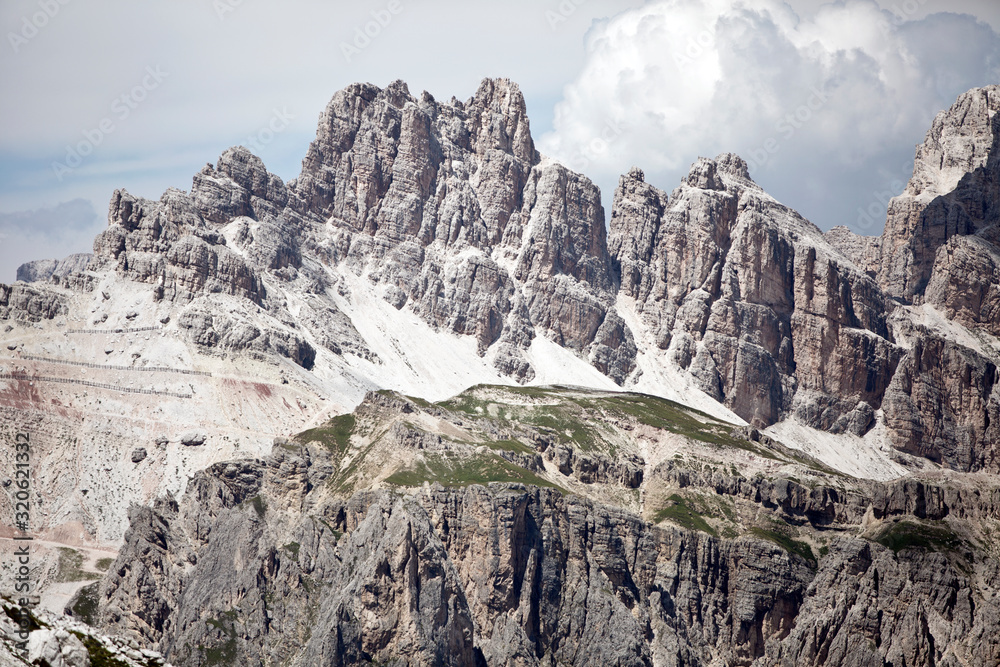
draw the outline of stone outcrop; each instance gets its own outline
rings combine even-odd
[[[669,196],[644,182],[642,171],[634,170],[620,179],[611,220],[611,250],[621,268],[622,293],[634,300],[636,310],[664,356],[692,374],[701,389],[754,425],[767,426],[792,413],[808,424],[825,430],[867,432],[900,356],[886,322],[887,304],[875,281],[829,245],[815,227],[765,194],[749,177],[744,160],[726,153],[713,160],[699,159],[682,185]]]
[[[543,440],[539,445],[544,448],[544,459],[552,461],[561,474],[573,477],[586,484],[618,484],[631,489],[639,488],[643,480],[644,470],[644,462],[636,457],[619,460],[600,453],[583,453],[567,445],[550,443]]]
[[[226,239],[219,231],[208,226],[189,195],[177,190],[168,190],[159,202],[136,198],[123,191],[116,191],[109,208],[109,228],[97,236],[94,245],[94,268],[112,267],[126,280],[156,284],[159,297],[186,304],[202,293],[223,293],[246,298],[258,304],[264,299],[264,289],[258,274],[239,254],[228,248]]]
[[[68,312],[67,300],[64,295],[45,288],[23,283],[16,283],[8,286],[0,284],[0,319],[11,319],[29,322],[38,322],[44,320],[51,320]]]
[[[486,80],[468,102],[440,103],[425,92],[418,101],[400,81],[383,90],[371,85],[356,85],[337,93],[323,114],[317,136],[304,160],[302,173],[290,186],[299,204],[337,229],[333,242],[319,239],[317,253],[347,264],[383,287],[385,298],[397,308],[407,306],[434,326],[475,338],[482,354],[496,345],[495,367],[521,380],[530,380],[534,373],[521,354],[538,332],[585,356],[620,383],[632,371],[635,352],[631,336],[612,309],[617,284],[610,263],[599,191],[589,180],[539,156],[532,141],[523,97],[516,85],[506,80]]]
[[[887,425],[896,448],[959,470],[997,469],[998,460],[996,427],[993,423],[999,403],[993,389],[1000,383],[997,364],[976,351],[917,326],[911,335],[912,346],[901,361],[885,394],[884,407]]]
[[[15,280],[27,282],[43,282],[48,281],[54,276],[63,277],[75,272],[81,272],[86,270],[92,257],[91,253],[72,254],[61,260],[50,259],[46,260],[37,260],[25,263],[18,267]]]
[[[227,314],[221,309],[212,309],[212,299],[206,299],[183,310],[178,320],[178,326],[187,332],[193,342],[210,353],[233,351],[243,352],[255,358],[265,360],[276,354],[289,359],[307,370],[312,368],[316,357],[316,349],[299,334],[284,327],[268,327],[236,313]]]
[[[974,591],[996,589],[996,565],[959,540],[942,549],[890,548],[858,536],[837,538],[822,557],[803,558],[767,541],[750,537],[723,539],[681,529],[657,528],[624,511],[551,490],[501,484],[448,489],[434,485],[409,496],[367,491],[346,500],[329,494],[324,483],[333,470],[321,449],[283,449],[264,461],[220,464],[197,476],[181,503],[168,498],[133,513],[124,549],[98,589],[98,621],[103,629],[158,646],[168,659],[182,665],[222,655],[232,662],[278,662],[295,665],[395,661],[401,664],[731,664],[735,665],[910,664],[993,664],[1000,652],[997,602]],[[915,512],[940,517],[940,507],[962,500],[948,488],[910,483],[849,494],[862,516],[871,516],[877,503],[916,520]],[[807,497],[792,484],[756,497],[766,507],[766,498]],[[841,498],[827,496],[837,515],[848,517]]]
[[[936,265],[939,249],[956,236],[975,235],[995,226],[1000,215],[1000,170],[999,154],[1000,120],[996,115],[1000,105],[1000,85],[970,90],[962,95],[951,108],[938,114],[922,145],[917,150],[913,175],[903,194],[890,201],[886,226],[882,237],[879,281],[888,293],[908,302],[921,302],[932,276],[941,270]]]
[[[140,646],[134,640],[126,640],[120,637],[103,635],[79,620],[48,613],[35,607],[27,609],[4,597],[0,602],[0,667],[20,667],[27,664],[43,667],[99,667],[105,665],[120,667],[171,667],[160,654]],[[22,645],[18,624],[23,618],[30,633]]]

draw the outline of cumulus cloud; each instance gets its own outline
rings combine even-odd
[[[965,89],[1000,81],[1000,37],[987,25],[970,16],[944,13],[910,21],[882,9],[870,0],[854,0],[824,5],[808,18],[797,15],[787,4],[773,0],[656,0],[595,25],[586,38],[586,63],[555,109],[553,130],[539,141],[542,151],[593,177],[602,187],[607,205],[618,176],[634,164],[645,169],[648,179],[669,191],[697,157],[733,150],[749,161],[752,176],[770,192],[824,228],[845,223],[864,233],[880,233],[889,191],[899,192],[910,174],[914,144],[921,142],[935,113],[949,106]]]

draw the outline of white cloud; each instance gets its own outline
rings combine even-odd
[[[848,223],[866,233],[880,233],[884,218],[867,227],[856,209],[868,207],[876,195],[907,180],[907,163],[936,113],[968,88],[1000,81],[1000,39],[988,26],[967,15],[935,14],[917,21],[903,21],[868,0],[822,5],[812,16],[800,17],[786,4],[772,0],[658,0],[594,26],[587,38],[587,61],[556,107],[553,131],[540,140],[541,150],[587,173],[603,187],[606,204],[619,175],[634,164],[646,169],[647,179],[670,191],[697,157],[733,150],[748,160],[755,180],[824,228]]]
[[[17,267],[26,261],[36,259],[60,259],[75,252],[89,252],[95,235],[105,226],[89,200],[77,199],[52,207],[12,213],[0,213],[0,238],[3,242],[0,246],[0,283],[14,282]]]

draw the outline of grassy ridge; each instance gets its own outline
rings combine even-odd
[[[511,463],[493,454],[478,453],[472,456],[451,457],[440,454],[427,454],[424,459],[411,466],[399,469],[386,479],[387,483],[402,487],[413,487],[420,486],[425,482],[438,482],[445,486],[455,486],[462,487],[474,484],[487,484],[491,482],[511,482],[565,490],[532,472]]]

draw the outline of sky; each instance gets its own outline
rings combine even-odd
[[[863,234],[881,234],[888,199],[902,191],[911,172],[913,154],[935,116],[967,89],[1000,81],[1000,3],[990,0],[853,0],[830,3],[813,0],[514,0],[502,3],[479,0],[283,0],[100,0],[5,0],[0,5],[0,275],[0,282],[11,282],[20,262],[90,251],[94,235],[106,226],[107,203],[117,187],[155,200],[169,187],[190,189],[192,175],[230,146],[243,144],[259,155],[270,170],[287,180],[297,175],[320,113],[335,91],[360,80],[383,86],[402,78],[416,97],[425,89],[439,99],[468,99],[487,75],[512,78],[524,92],[537,148],[594,180],[601,188],[607,216],[618,177],[637,165],[656,186],[671,191],[698,157],[734,151],[749,161],[752,177],[769,192],[825,230],[842,223]]]

